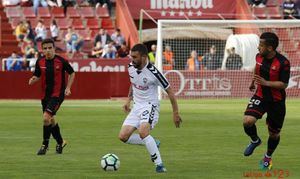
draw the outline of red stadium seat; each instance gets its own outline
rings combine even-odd
[[[50,24],[51,26],[52,19],[48,18],[44,19],[43,18],[43,22],[46,28],[49,29],[50,29]]]
[[[91,18],[95,17],[94,9],[91,7],[81,7],[80,10],[81,17],[86,18]]]
[[[96,16],[99,17],[109,17],[109,13],[107,9],[108,8],[98,7],[96,10]]]
[[[64,18],[60,18],[56,19],[57,24],[60,29],[66,29],[72,26],[72,19]]]
[[[267,17],[265,10],[265,8],[253,8],[253,13],[256,18],[261,19],[266,19]]]
[[[114,27],[112,20],[109,18],[103,18],[101,22],[101,27],[105,29],[113,29]]]
[[[33,18],[35,19],[31,18],[27,20],[31,21],[30,22],[32,29],[34,30],[37,25],[37,24],[39,20],[35,18]]]
[[[78,9],[76,8],[71,7],[67,7],[67,13],[68,17],[73,18],[80,18],[81,17]]]
[[[55,44],[57,50],[60,51],[65,52],[66,50],[66,45],[64,41],[56,41]]]
[[[36,18],[36,16],[34,12],[33,7],[25,7],[21,8],[23,9],[23,14],[25,18]]]
[[[267,7],[268,15],[269,13],[269,18],[274,19],[282,19],[282,17],[281,12],[280,12],[278,7]]]
[[[92,48],[93,50],[94,44],[92,43],[95,43],[91,40],[87,41],[85,41],[82,47],[82,51],[86,53],[91,54]]]
[[[292,36],[294,40],[300,40],[300,29],[292,29]],[[298,50],[300,50],[299,48]]]
[[[51,18],[51,15],[49,11],[48,7],[39,7],[38,10],[38,16],[41,18]]]
[[[280,4],[277,4],[277,0],[268,0],[266,4],[267,7],[274,7]]]
[[[89,27],[91,29],[100,29],[99,20],[96,18],[92,18],[94,19],[87,19],[87,27]]]
[[[294,41],[281,41],[283,49],[281,49],[288,53],[289,52],[296,52],[297,50],[295,46],[295,45]]]
[[[87,41],[91,40],[90,34],[92,33],[87,29],[83,29],[85,30],[76,30],[77,33],[86,41]]]
[[[51,11],[52,16],[55,18],[64,18],[65,17],[64,13],[63,8],[57,7],[53,7]]]
[[[74,29],[85,29],[85,26],[83,24],[82,19],[73,19],[72,26]]]
[[[18,6],[16,7],[8,7],[4,8],[6,9],[6,16],[9,18],[21,17],[21,12],[20,14],[21,10]]]

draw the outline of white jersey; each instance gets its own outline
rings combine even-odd
[[[157,70],[155,66],[148,62],[142,70],[138,70],[130,63],[128,66],[128,70],[133,92],[133,100],[136,104],[140,104],[148,102],[155,103],[159,103],[158,98],[158,86],[160,86],[165,90],[170,86],[169,83],[162,73],[161,73]]]

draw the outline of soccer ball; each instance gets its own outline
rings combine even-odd
[[[118,169],[120,166],[120,162],[119,158],[114,154],[110,153],[105,155],[101,158],[101,167],[106,171],[114,171],[118,170]]]

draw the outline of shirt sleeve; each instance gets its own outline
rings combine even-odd
[[[33,74],[33,76],[35,76],[40,77],[41,75],[41,71],[39,63],[40,60],[37,60],[35,66],[35,70]]]
[[[279,80],[287,84],[288,84],[290,76],[290,62],[287,60],[285,60],[282,67],[281,72],[280,70]]]
[[[67,60],[64,60],[63,66],[64,64],[64,70],[69,74],[70,74],[74,73],[74,69],[73,68],[69,63]]]
[[[169,88],[170,85],[168,81],[164,75],[157,70],[157,73],[153,73],[156,78],[156,84],[157,84],[165,90],[168,88]]]

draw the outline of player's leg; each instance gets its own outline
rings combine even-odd
[[[156,167],[156,172],[165,172],[167,171],[163,164],[159,149],[155,140],[150,134],[150,130],[154,128],[155,125],[158,121],[159,113],[159,109],[158,105],[154,105],[150,104],[150,105],[144,108],[140,111],[140,119],[141,117],[139,131],[140,136],[143,140],[148,151],[151,157],[151,160],[155,163]]]
[[[45,110],[47,105],[49,101],[44,99],[41,101],[43,113],[43,140],[42,145],[37,153],[37,155],[45,155],[48,149],[50,136],[51,136],[51,129],[52,131],[51,125],[51,121],[52,115],[48,112]]]
[[[52,129],[51,132],[53,137],[56,141],[57,142],[56,149],[56,153],[61,154],[62,154],[63,150],[63,149],[67,144],[67,143],[63,138],[61,134],[59,125],[55,119],[54,117],[59,109],[61,104],[62,104],[63,100],[63,98],[51,98],[48,105],[47,106],[46,110],[52,111],[53,117],[51,120],[51,125]]]
[[[261,144],[261,139],[258,137],[256,125],[255,126],[256,121],[262,117],[265,112],[264,105],[262,101],[258,98],[254,96],[250,100],[246,110],[244,114],[245,114],[243,120],[243,125],[245,133],[251,138],[251,142],[250,143],[246,148],[244,152],[245,157],[246,156],[250,156],[253,152],[255,148]]]
[[[269,136],[268,140],[267,151],[264,156],[264,157],[261,162],[261,168],[266,169],[271,169],[272,167],[272,160],[271,158],[273,153],[277,147],[280,141],[280,132],[283,125],[284,120],[286,111],[285,104],[284,102],[275,102],[277,103],[270,104],[268,112],[267,121]]]
[[[118,136],[121,141],[125,143],[132,144],[140,144],[141,142],[141,140],[139,136],[136,136],[139,134],[133,134],[136,129],[136,127],[132,126],[133,125],[124,124],[121,129],[119,133],[119,136]]]

